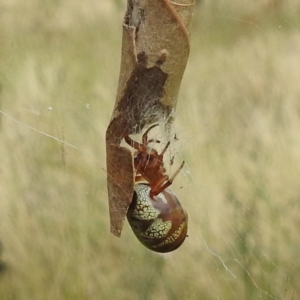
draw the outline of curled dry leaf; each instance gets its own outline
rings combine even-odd
[[[127,211],[132,199],[134,188],[134,171],[132,154],[130,150],[119,145],[123,138],[128,135],[141,132],[145,126],[161,121],[172,123],[172,114],[175,108],[181,81],[186,65],[189,53],[189,30],[194,2],[190,0],[169,1],[165,0],[128,0],[127,9],[124,20],[121,64],[119,82],[115,106],[106,134],[107,168],[107,176],[111,231],[115,236],[120,236]]]

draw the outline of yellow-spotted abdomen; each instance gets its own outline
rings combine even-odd
[[[167,188],[155,196],[150,196],[151,187],[147,184],[136,184],[132,202],[127,213],[127,217],[130,225],[134,233],[143,245],[152,250],[158,252],[169,252],[178,248],[184,241],[187,235],[187,227],[188,217],[186,212],[182,207],[176,196]]]

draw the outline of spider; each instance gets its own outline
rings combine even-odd
[[[159,124],[154,124],[148,128],[142,137],[142,143],[139,143],[133,140],[128,136],[124,138],[127,144],[137,150],[134,155],[134,165],[136,172],[135,182],[146,180],[151,188],[150,193],[150,197],[156,196],[159,194],[172,184],[175,178],[183,167],[185,162],[183,161],[180,166],[170,179],[165,173],[166,169],[164,168],[163,157],[170,144],[170,140],[166,145],[160,154],[154,149],[147,145],[152,142],[159,143],[161,142],[159,140],[151,139],[148,140],[148,133],[155,127]]]

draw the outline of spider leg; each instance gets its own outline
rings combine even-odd
[[[185,163],[184,160],[177,170],[173,175],[171,178],[167,178],[169,177],[166,175],[161,178],[155,185],[151,187],[150,193],[150,197],[156,196],[163,191],[168,187],[171,185],[175,178],[183,167]],[[166,180],[167,180],[162,186],[161,184]]]
[[[156,159],[157,162],[155,167],[154,169],[154,173],[158,173],[158,172],[160,168],[162,164],[163,166],[163,156],[170,144],[170,142],[168,142],[163,150],[160,155],[157,156]]]
[[[147,145],[148,143],[148,134],[151,129],[159,125],[160,124],[155,124],[151,126],[150,126],[143,135],[142,138],[142,143],[143,145]]]
[[[170,144],[170,140],[166,145],[165,147],[159,156],[163,157],[163,156]]]
[[[125,136],[124,139],[126,142],[128,144],[135,149],[139,151],[144,151],[146,148],[146,146],[135,141],[128,136]]]
[[[143,135],[142,138],[142,143],[139,143],[135,141],[128,136],[125,136],[124,139],[126,142],[128,144],[135,149],[139,151],[146,151],[148,142],[149,143],[152,142],[160,143],[160,141],[153,139],[152,139],[148,141],[148,134],[151,129],[159,125],[157,124],[153,124],[155,125],[150,126]]]
[[[161,140],[151,139],[147,141],[147,144],[154,142],[155,143],[160,143],[160,141]]]

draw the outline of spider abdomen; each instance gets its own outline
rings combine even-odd
[[[128,221],[136,236],[145,247],[157,252],[169,252],[178,248],[185,240],[187,233],[187,225],[188,217],[186,212],[182,207],[177,198],[170,190],[166,189],[156,196],[150,197],[150,193],[151,187],[147,184],[136,184],[133,199],[127,213]]]

